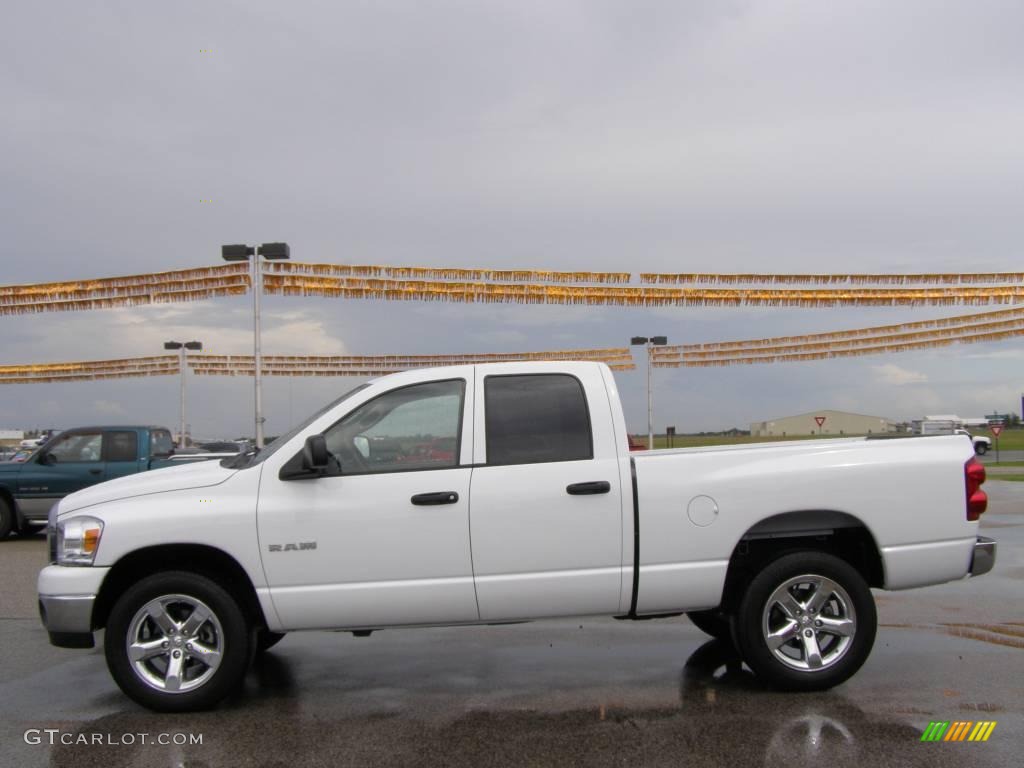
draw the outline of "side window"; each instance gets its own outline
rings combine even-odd
[[[138,450],[138,437],[136,431],[110,431],[104,433],[103,454],[105,460],[111,462],[128,462],[137,460]]]
[[[488,465],[502,465],[583,460],[593,459],[592,433],[585,395],[581,383],[574,377],[562,374],[493,376],[485,378],[486,446]]]
[[[61,436],[47,449],[47,453],[61,463],[86,462],[98,462],[101,457],[101,432],[93,433],[76,433]]]
[[[165,457],[172,454],[174,448],[170,433],[165,430],[153,430],[150,435],[150,455],[153,457]]]
[[[465,384],[461,379],[420,384],[393,390],[366,403],[324,432],[328,449],[340,462],[343,475],[457,467]]]

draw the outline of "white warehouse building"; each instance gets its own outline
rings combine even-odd
[[[781,417],[771,420],[751,423],[750,427],[751,437],[773,437],[823,435],[840,436],[849,435],[885,434],[897,431],[895,421],[887,418],[826,409],[797,415]]]

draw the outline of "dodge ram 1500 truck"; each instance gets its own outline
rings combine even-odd
[[[509,363],[424,369],[387,376],[353,390],[260,452],[117,479],[67,496],[49,514],[51,562],[38,576],[40,613],[54,645],[92,648],[94,631],[105,627],[104,653],[113,678],[128,696],[154,710],[181,711],[213,706],[241,683],[251,658],[292,630],[339,629],[363,635],[381,628],[496,623],[579,615],[609,615],[629,620],[689,613],[700,628],[731,640],[754,672],[777,688],[815,691],[842,683],[863,664],[875,640],[876,614],[871,588],[905,589],[983,574],[993,567],[996,543],[978,536],[979,517],[986,507],[983,469],[962,437],[827,440],[631,452],[613,373],[601,363],[574,363]]]
[[[170,432],[166,428],[151,426],[103,426],[71,429],[50,438],[23,463],[0,463],[0,542],[12,532],[31,534],[45,526],[50,507],[65,495],[107,480],[160,467],[173,466],[184,462],[220,458],[224,455],[198,454],[175,455]]]

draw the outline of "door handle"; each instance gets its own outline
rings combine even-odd
[[[457,492],[451,491],[444,492],[424,493],[413,495],[410,502],[415,505],[434,505],[453,504],[458,502],[459,496]]]
[[[611,489],[610,481],[594,481],[592,482],[586,482],[571,484],[567,486],[566,490],[569,495],[593,495],[609,493]]]
[[[94,475],[98,475],[102,473],[102,469],[97,468],[93,468],[88,470],[90,474]]]

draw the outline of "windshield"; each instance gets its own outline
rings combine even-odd
[[[220,463],[222,467],[237,469],[245,468],[257,465],[265,460],[294,437],[323,415],[355,394],[369,386],[369,381],[347,392],[337,399],[323,407],[304,421],[284,434],[276,438],[273,443],[261,450],[255,449],[224,459]]]

